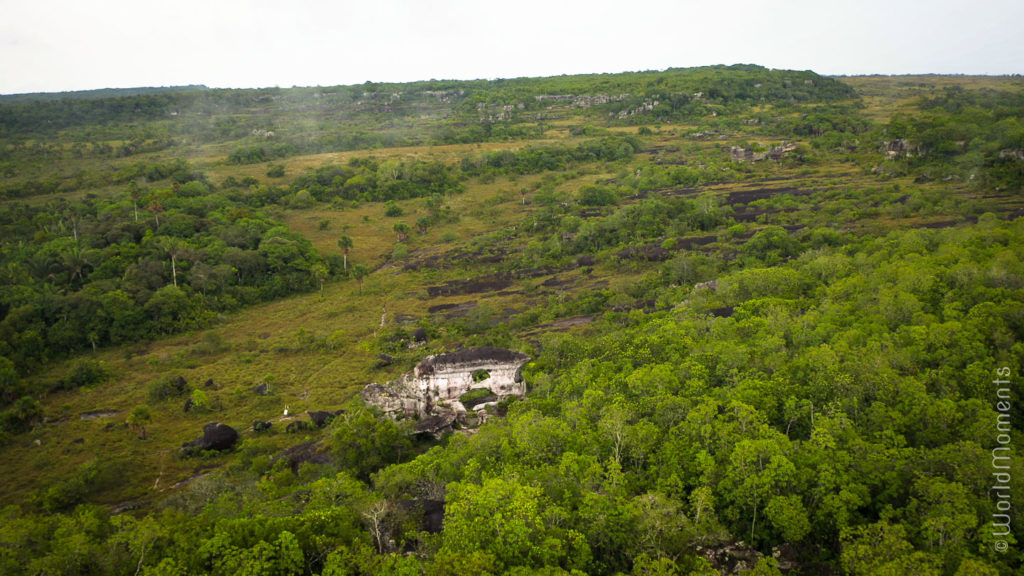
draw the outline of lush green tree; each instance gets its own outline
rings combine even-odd
[[[894,525],[884,522],[861,526],[844,534],[842,565],[847,572],[853,575],[891,574],[909,576],[915,574],[937,576],[940,572],[937,558],[922,552],[915,552],[913,547],[906,539],[905,529],[900,525]]]
[[[539,489],[524,485],[514,480],[495,478],[486,481],[481,485],[463,483],[450,485],[447,498],[444,536],[441,553],[469,553],[480,551],[493,555],[498,566],[506,567],[519,566],[533,567],[561,565],[567,568],[585,569],[590,560],[590,549],[580,534],[570,530],[561,533],[545,522],[545,515],[553,511],[546,505]]]
[[[416,220],[416,227],[417,231],[421,234],[426,234],[432,222],[431,218],[427,216],[423,216]]]
[[[775,526],[781,531],[797,535],[805,533],[806,516],[798,502],[783,501],[773,504],[773,499],[783,494],[795,481],[796,469],[788,457],[789,443],[781,434],[768,432],[765,437],[757,439],[740,439],[729,456],[729,465],[722,483],[728,497],[735,506],[729,511],[734,521],[749,520],[746,532],[753,543],[759,537],[758,526],[765,521],[765,507],[772,506],[780,523]]]
[[[393,229],[396,234],[397,242],[404,242],[408,237],[410,231],[410,227],[406,223],[402,222],[397,222],[393,227]]]
[[[42,408],[37,400],[30,396],[23,396],[14,402],[9,409],[0,413],[0,434],[8,433],[13,434],[18,434],[28,431],[37,421],[41,420],[43,413]]]
[[[20,382],[20,378],[14,365],[7,357],[0,356],[0,399],[4,402],[10,402],[22,392]]]
[[[350,471],[359,478],[368,479],[370,474],[387,465],[399,462],[411,454],[411,443],[403,429],[396,423],[388,419],[379,418],[367,409],[360,408],[343,413],[334,420],[333,442],[336,459],[343,468]]]
[[[156,291],[143,308],[150,317],[155,331],[159,333],[171,333],[182,327],[182,321],[187,318],[190,308],[190,301],[188,295],[175,285],[168,285]]]

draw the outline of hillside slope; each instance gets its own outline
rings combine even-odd
[[[613,75],[278,90],[175,92],[103,99],[0,103],[2,227],[0,317],[1,468],[0,572],[201,574],[564,573],[613,574],[821,573],[1012,574],[1022,566],[1016,542],[990,529],[1005,501],[1021,502],[1023,469],[1010,451],[1005,489],[992,492],[993,448],[1016,444],[1022,415],[1018,404],[998,405],[1002,389],[1019,391],[1022,364],[1024,100],[1020,78],[872,77],[838,79],[740,65]],[[392,421],[363,406],[358,394],[368,383],[393,381],[431,354],[487,345],[525,352],[527,397],[494,405],[485,424],[461,426],[439,440],[411,434],[415,419]],[[179,450],[211,421],[229,424],[241,440],[230,448],[188,455]],[[326,426],[287,432],[311,412],[340,411]]]

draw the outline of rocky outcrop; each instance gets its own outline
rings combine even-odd
[[[732,543],[724,543],[711,547],[697,547],[697,553],[705,558],[715,570],[724,575],[730,575],[739,574],[744,571],[753,569],[757,563],[763,556],[760,552],[748,547],[742,541]]]
[[[520,370],[530,359],[527,355],[509,350],[491,347],[479,347],[427,357],[419,363],[412,372],[387,385],[371,384],[365,387],[361,395],[367,405],[379,407],[390,418],[417,417],[416,433],[439,436],[458,422],[465,422],[468,409],[459,399],[470,390],[485,389],[490,391],[488,401],[472,405],[480,422],[487,406],[510,396],[521,397],[525,394],[525,384]]]
[[[921,152],[920,146],[902,138],[895,140],[884,142],[884,151],[887,159],[892,160],[919,155]]]
[[[749,148],[733,146],[730,149],[730,154],[732,161],[739,162],[755,162],[767,159],[778,160],[782,159],[786,154],[797,149],[796,143],[784,142],[778,146],[772,146],[766,151],[757,151],[753,148]]]
[[[692,291],[696,292],[700,290],[705,290],[717,293],[718,289],[717,279],[709,281],[698,283],[694,285]]]
[[[565,94],[543,94],[534,96],[534,100],[541,103],[550,102],[550,103],[569,104],[574,107],[583,109],[606,104],[613,102],[618,102],[627,99],[630,95],[627,93],[614,95],[602,94],[585,95]]]

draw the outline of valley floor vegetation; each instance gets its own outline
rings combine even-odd
[[[1017,574],[1024,563],[1017,535],[1024,523],[1024,459],[1019,458],[1024,350],[1024,83],[1019,77],[829,77],[748,65],[623,74],[256,90],[165,89],[0,99],[0,574],[295,575],[392,574],[806,574],[980,576]],[[414,419],[388,420],[358,399],[364,385],[396,379],[428,355],[487,344],[526,353],[526,396],[493,406],[485,424],[436,438],[415,434]]]

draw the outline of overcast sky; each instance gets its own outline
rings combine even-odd
[[[491,78],[661,69],[716,64],[751,63],[774,68],[813,70],[821,74],[926,73],[1000,74],[1024,73],[1024,0],[785,0],[667,1],[451,0],[272,1],[256,0],[0,0],[0,93],[197,84],[218,87],[312,86],[384,81]]]

